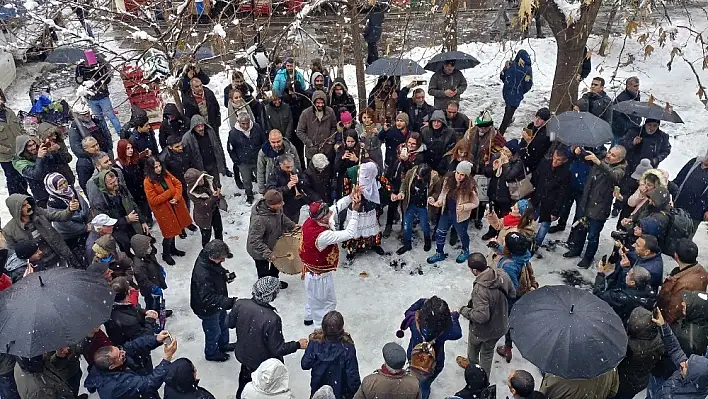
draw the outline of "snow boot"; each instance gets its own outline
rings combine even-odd
[[[412,250],[412,246],[409,244],[405,244],[396,251],[397,256],[398,255],[402,255],[407,252],[411,250]]]
[[[220,351],[225,353],[228,352],[234,352],[236,347],[236,344],[234,343],[229,343],[219,349]]]
[[[182,239],[186,239],[187,238],[187,234],[184,229],[180,232],[179,236],[181,240]]]
[[[427,262],[428,264],[432,264],[443,261],[447,258],[447,254],[443,253],[436,253],[436,254],[432,256],[427,258]]]
[[[372,248],[376,254],[380,255],[381,256],[385,255],[385,251],[382,247],[377,245]]]
[[[186,252],[184,251],[178,250],[176,247],[175,238],[171,239],[171,249],[170,254],[172,255],[181,257],[186,255]]]
[[[432,245],[432,241],[430,237],[425,237],[424,240],[424,251],[427,252],[431,249]]]
[[[585,258],[584,258],[576,265],[580,268],[587,269],[589,269],[592,263],[592,260],[589,260]]]
[[[487,232],[481,237],[483,241],[486,241],[497,236],[498,234],[498,232],[490,226],[488,232]]]
[[[312,326],[314,323],[314,321],[312,320],[304,320],[303,324],[306,326]]]
[[[483,226],[483,222],[480,220],[475,220],[474,222],[474,226],[477,230],[481,230]]]
[[[456,261],[456,263],[462,263],[466,262],[470,254],[469,251],[464,250],[457,256]]]
[[[189,225],[188,228],[190,231],[194,232],[198,231],[198,227],[194,224],[193,223]]]
[[[551,226],[548,231],[548,234],[553,234],[564,231],[566,226],[564,225],[559,224],[557,225]]]
[[[206,361],[223,362],[229,360],[230,356],[226,353],[220,352],[216,354],[211,356],[206,356]]]
[[[512,347],[503,345],[505,346],[497,346],[496,349],[496,353],[500,356],[504,358],[507,363],[511,363],[510,362],[512,358]]]
[[[162,258],[167,264],[172,266],[175,265],[175,261],[172,257],[172,240],[174,239],[163,239],[162,245],[163,251]]]
[[[246,203],[249,205],[252,205],[254,200],[254,196],[252,195],[247,195],[246,199]]]
[[[288,288],[289,284],[287,282],[281,281],[280,282],[280,288],[281,290],[286,289]]]
[[[387,238],[390,237],[392,230],[392,225],[390,224],[386,224],[384,229],[382,233],[383,237]]]

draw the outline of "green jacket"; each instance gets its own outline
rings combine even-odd
[[[0,120],[0,162],[10,162],[15,154],[15,146],[17,137],[23,134],[23,129],[17,117],[13,111],[8,108],[5,108],[6,121]]]

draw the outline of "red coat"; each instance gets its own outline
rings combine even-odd
[[[191,218],[184,199],[182,196],[182,186],[179,180],[167,171],[164,178],[168,188],[165,190],[160,183],[151,181],[147,176],[144,180],[144,188],[148,202],[150,206],[164,238],[172,238],[180,234],[182,230],[188,227],[192,222]],[[172,205],[169,201],[176,198],[177,203]]]

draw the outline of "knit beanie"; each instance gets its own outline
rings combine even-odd
[[[468,161],[461,161],[457,166],[455,171],[466,176],[470,176],[471,175],[473,166],[471,165],[473,164]]]
[[[645,158],[640,160],[640,162],[635,169],[631,176],[631,178],[635,180],[639,180],[646,171],[653,168],[653,167],[650,160]]]
[[[261,303],[267,304],[274,301],[280,290],[280,282],[278,278],[271,276],[267,276],[259,279],[254,284],[252,290],[252,295],[254,300]]]
[[[17,242],[15,246],[15,253],[18,259],[24,260],[28,260],[30,258],[35,254],[38,249],[38,245],[34,241],[28,240],[22,240]]]
[[[349,111],[345,111],[340,114],[340,120],[343,124],[345,123],[349,123],[353,121],[353,118],[350,112]]]
[[[405,122],[408,127],[409,121],[409,117],[407,113],[401,112],[396,116],[396,120],[401,120]]]
[[[543,107],[538,110],[535,115],[536,116],[545,121],[548,121],[551,117],[551,113],[549,109],[545,107]]]
[[[117,251],[117,247],[115,239],[112,236],[106,235],[98,238],[92,247],[92,249],[97,256],[102,259]]]
[[[517,206],[519,209],[519,213],[522,215],[524,215],[530,204],[530,201],[527,199],[523,199],[516,202]]]
[[[265,191],[264,198],[265,200],[267,205],[271,206],[281,204],[283,201],[283,196],[281,192],[277,190],[273,189],[272,189]]]
[[[466,386],[467,389],[473,392],[479,392],[489,386],[488,376],[484,370],[477,364],[470,362],[466,368],[464,373]]]
[[[506,142],[505,147],[510,150],[513,153],[511,154],[515,154],[519,151],[520,147],[519,140],[517,139],[513,139]]]

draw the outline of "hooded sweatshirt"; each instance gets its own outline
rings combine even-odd
[[[214,399],[215,397],[205,389],[198,386],[199,380],[194,378],[194,365],[188,358],[181,358],[174,361],[170,364],[166,380],[165,379],[164,399]]]
[[[247,384],[244,389],[242,395],[242,399],[291,399],[293,396],[289,386],[289,375],[288,371],[283,363],[276,359],[272,358],[264,361],[252,374],[252,381]]]
[[[160,126],[159,133],[159,143],[161,148],[164,149],[167,147],[167,138],[171,136],[177,136],[182,137],[189,129],[190,121],[182,114],[174,103],[170,103],[165,105],[163,113],[163,120]],[[173,120],[169,118],[173,116]]]
[[[704,399],[708,393],[708,358],[701,355],[692,355],[688,358],[680,346],[670,327],[666,324],[661,326],[661,333],[665,348],[672,361],[677,368],[668,380],[664,382],[657,396],[660,399]],[[687,361],[687,372],[686,377],[682,375],[680,369],[680,363]]]
[[[426,157],[430,162],[431,165],[439,165],[447,151],[451,150],[455,143],[456,138],[453,130],[448,128],[444,112],[441,110],[435,110],[431,116],[429,125],[422,129],[422,140],[426,147],[428,152]],[[440,121],[442,124],[441,128],[437,130],[433,128],[433,121]]]

